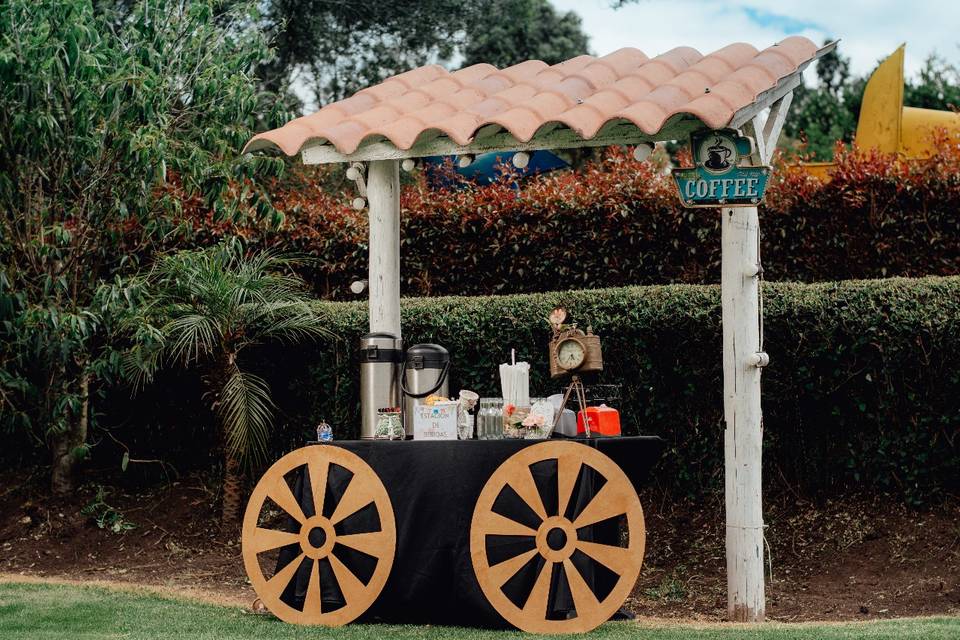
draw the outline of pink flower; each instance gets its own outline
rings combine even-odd
[[[545,423],[545,419],[543,415],[537,414],[530,414],[522,421],[522,426],[527,427],[542,427]]]

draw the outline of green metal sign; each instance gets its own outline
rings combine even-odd
[[[731,129],[713,131],[706,130],[693,133],[690,138],[695,167],[672,170],[682,203],[687,207],[718,207],[756,206],[762,199],[772,169],[766,166],[742,166],[743,162],[748,161],[753,151],[753,141]]]

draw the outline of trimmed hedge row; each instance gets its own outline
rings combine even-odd
[[[917,502],[960,485],[960,276],[812,284],[767,283],[764,287],[766,348],[772,360],[764,375],[765,480],[804,495],[831,494],[851,487],[897,493]],[[670,445],[654,477],[670,490],[694,495],[722,488],[722,434],[721,312],[718,286],[673,285],[474,298],[405,299],[402,312],[406,343],[437,342],[450,349],[453,359],[452,393],[466,387],[485,395],[498,395],[497,366],[516,347],[517,357],[532,362],[532,392],[547,394],[558,389],[547,377],[546,348],[550,333],[545,317],[555,305],[564,305],[581,325],[591,324],[604,341],[605,370],[598,381],[623,384],[622,417],[626,433],[660,434]],[[320,302],[339,341],[302,348],[265,349],[254,355],[255,366],[271,380],[277,404],[285,411],[272,439],[271,459],[301,444],[321,417],[333,423],[338,439],[358,436],[358,374],[355,348],[367,325],[365,304]],[[184,383],[169,378],[163,397],[183,398],[199,392],[168,386]],[[169,437],[148,446],[169,447]],[[145,411],[162,421],[163,411]],[[141,436],[152,430],[138,427]]]
[[[429,189],[419,173],[413,175],[401,193],[402,290],[404,295],[483,295],[652,284],[718,282],[720,271],[720,218],[716,209],[692,210],[681,207],[674,184],[661,163],[635,161],[625,150],[611,147],[581,168],[533,177],[514,186],[509,177],[490,186],[443,189]],[[935,160],[914,163],[892,156],[838,149],[833,180],[826,185],[776,159],[777,169],[760,210],[764,268],[772,279],[810,282],[900,276],[960,275],[960,149],[945,145]],[[342,171],[297,169],[272,191],[275,203],[286,215],[281,229],[245,228],[241,231],[253,247],[272,246],[304,253],[316,260],[303,272],[321,297],[353,300],[348,284],[367,273],[367,216],[346,206],[354,188],[342,184]],[[227,223],[214,224],[196,200],[186,209],[202,243],[213,241],[218,234],[234,232]]]

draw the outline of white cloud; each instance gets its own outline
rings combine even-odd
[[[907,43],[905,66],[907,75],[916,74],[927,56],[934,52],[955,64],[960,63],[960,4],[955,0],[916,0],[909,2],[894,0],[780,0],[776,3],[762,0],[643,0],[616,10],[610,8],[610,0],[550,0],[558,9],[575,11],[581,16],[593,51],[601,55],[625,46],[637,47],[652,56],[682,45],[694,46],[704,54],[736,41],[746,41],[761,49],[788,35],[803,35],[820,44],[826,38],[841,38],[841,52],[851,58],[852,72],[864,75],[903,42]]]

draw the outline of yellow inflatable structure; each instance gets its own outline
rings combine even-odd
[[[933,135],[939,129],[946,130],[949,135],[960,138],[960,113],[903,106],[904,82],[904,56],[905,44],[901,46],[881,63],[868,81],[865,89],[854,142],[862,150],[876,149],[886,153],[896,153],[907,159],[928,159],[937,153]],[[831,162],[802,163],[798,166],[813,176],[829,181],[831,169],[836,165]]]

